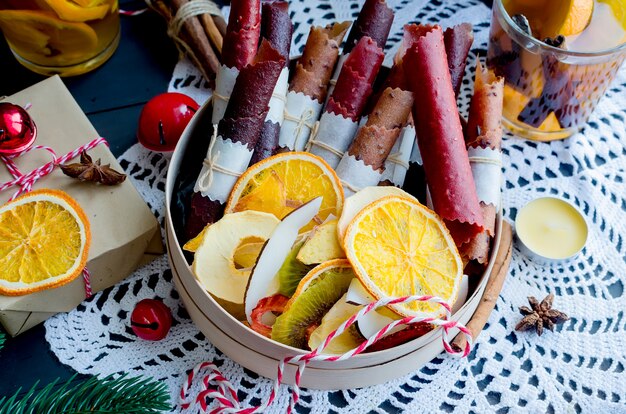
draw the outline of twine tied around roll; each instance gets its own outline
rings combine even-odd
[[[215,171],[235,177],[241,177],[242,172],[232,170],[219,164],[218,161],[222,151],[218,151],[213,155],[213,150],[217,137],[217,125],[213,125],[213,135],[207,151],[207,156],[203,161],[203,165],[207,167],[202,173],[198,179],[198,187],[200,191],[204,193],[210,188],[213,181]]]
[[[293,149],[297,148],[297,145],[301,137],[302,129],[306,126],[311,132],[311,137],[316,128],[317,122],[312,123],[309,121],[314,120],[315,112],[312,108],[307,108],[299,117],[292,115],[286,110],[284,112],[284,120],[291,121],[296,123],[295,134],[294,147]]]
[[[191,0],[179,8],[168,25],[168,29],[167,33],[174,39],[180,41],[179,34],[185,22],[190,18],[204,14],[209,14],[217,16],[221,16],[220,8],[211,0]],[[146,0],[149,2],[152,0]]]

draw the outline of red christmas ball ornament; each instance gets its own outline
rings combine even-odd
[[[166,337],[171,327],[172,321],[172,317],[170,309],[161,301],[153,299],[144,299],[137,303],[131,315],[131,325],[132,329],[137,336],[146,340],[157,341]]]
[[[36,138],[37,132],[35,124],[27,111],[23,108],[17,105],[9,103],[0,103],[0,155],[12,155],[20,153],[30,147],[34,142]]]
[[[186,95],[179,93],[164,93],[156,96],[146,103],[140,115],[137,136],[139,142],[145,147],[154,151],[173,151],[183,131],[193,116],[200,107],[193,99]]]

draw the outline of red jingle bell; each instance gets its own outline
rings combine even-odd
[[[200,106],[191,98],[181,93],[164,93],[156,96],[146,103],[140,115],[137,136],[139,142],[148,149],[155,151],[173,151],[183,131]]]
[[[137,303],[131,315],[131,328],[138,337],[146,340],[157,341],[166,337],[171,327],[172,321],[172,317],[170,309],[161,301],[153,299],[144,299]]]
[[[0,103],[0,155],[12,155],[20,153],[30,147],[34,142],[36,138],[37,132],[35,124],[27,111],[23,108],[17,105],[9,103]]]

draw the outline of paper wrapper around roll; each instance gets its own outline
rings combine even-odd
[[[366,165],[362,160],[358,160],[352,155],[346,153],[341,160],[336,168],[336,172],[342,183],[345,197],[348,197],[352,195],[356,192],[368,186],[376,185],[380,182],[381,174],[380,170],[375,170],[370,166]]]
[[[384,170],[381,176],[381,183],[387,182],[399,187],[403,187],[410,162],[413,148],[417,147],[415,129],[413,126],[408,125],[402,129],[399,137],[393,147],[384,165]]]
[[[288,64],[293,27],[288,10],[288,3],[283,1],[275,1],[273,2],[264,2],[262,8],[262,15],[261,36],[269,41],[272,46],[285,60],[285,66],[282,70],[271,97],[269,104],[269,110],[251,160],[250,165],[273,155],[278,148],[280,131],[284,118],[284,114],[288,85],[289,71]]]
[[[320,120],[316,135],[308,142],[308,151],[322,158],[333,168],[337,167],[339,162],[350,145],[358,128],[358,124],[350,118],[345,118],[341,115],[337,115],[333,113],[324,112]]]
[[[414,47],[408,50],[403,62],[411,68],[415,76],[407,77],[409,88],[414,94],[415,100],[413,111],[420,150],[423,160],[425,172],[435,211],[444,219],[457,245],[460,246],[483,230],[483,220],[461,127],[455,96],[452,87],[445,50],[442,29],[438,26],[421,26],[422,32],[415,42]]]
[[[223,41],[222,56],[222,63],[216,75],[215,87],[212,98],[213,104],[212,123],[216,124],[222,119],[238,75],[241,69],[252,61],[257,51],[260,29],[260,0],[240,0],[233,3],[225,37]]]
[[[271,46],[267,40],[263,40],[254,62],[241,70],[234,87],[223,118],[214,131],[201,171],[194,187],[191,206],[191,215],[188,219],[187,235],[192,238],[207,224],[214,222],[220,218],[220,206],[226,202],[231,191],[238,178],[248,167],[268,113],[270,99],[286,60]],[[247,93],[254,88],[255,94]]]
[[[490,243],[495,233],[495,221],[497,212],[500,208],[500,198],[502,175],[501,147],[502,129],[500,121],[502,113],[503,97],[503,78],[497,78],[493,72],[483,70],[481,63],[477,61],[474,91],[470,105],[466,142],[473,176],[484,222],[485,229],[460,248],[461,254],[482,264],[488,263]]]
[[[289,88],[284,114],[284,121],[280,131],[279,146],[286,149],[300,151],[304,150],[312,130],[322,111],[323,104],[327,94],[327,86],[334,67],[337,61],[339,46],[350,24],[349,22],[330,24],[325,27],[312,27],[302,56],[296,64],[295,70]]]

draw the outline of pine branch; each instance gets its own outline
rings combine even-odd
[[[2,349],[5,341],[5,335],[4,333],[0,331],[0,350]]]
[[[93,377],[77,384],[71,385],[75,375],[66,382],[57,387],[58,379],[38,391],[36,389],[38,382],[19,400],[20,389],[13,396],[0,398],[0,414],[77,414],[98,413],[102,414],[123,413],[130,414],[137,413],[148,414],[157,413],[170,409],[168,391],[165,383],[142,377],[129,378],[124,375],[118,378],[110,376],[101,379]]]

